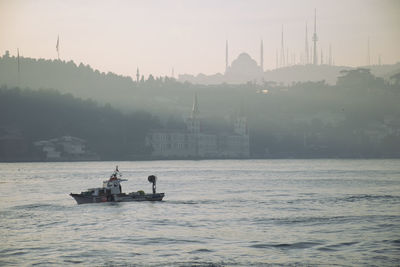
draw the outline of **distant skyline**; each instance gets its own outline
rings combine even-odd
[[[170,76],[173,68],[176,76],[185,73],[196,74],[200,73],[211,74],[225,72],[225,53],[226,39],[229,43],[229,65],[241,52],[246,52],[260,64],[260,44],[263,39],[263,60],[264,70],[274,69],[276,65],[276,53],[280,50],[282,24],[284,30],[285,46],[290,54],[296,54],[297,62],[305,49],[305,25],[308,24],[308,45],[312,43],[314,9],[317,8],[317,21],[318,49],[322,49],[324,55],[328,55],[331,44],[333,57],[336,65],[355,66],[365,66],[369,60],[371,64],[378,64],[380,56],[381,64],[392,64],[400,61],[400,1],[392,0],[329,0],[325,1],[311,0],[302,1],[238,0],[203,1],[181,0],[117,1],[71,0],[67,1],[55,0],[0,0],[0,52],[2,56],[7,49],[13,55],[17,56],[17,48],[21,56],[37,58],[58,59],[56,44],[59,35],[59,54],[61,60],[81,62],[105,72],[110,71],[135,78],[137,68],[147,77],[150,73],[156,76]]]

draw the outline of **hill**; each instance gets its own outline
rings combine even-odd
[[[111,73],[100,72],[82,63],[78,65],[71,61],[36,59],[11,56],[7,53],[0,58],[0,85],[11,87],[38,89],[42,88],[55,89],[63,93],[70,93],[76,97],[84,99],[91,99],[101,104],[110,103],[113,107],[129,112],[143,110],[165,117],[186,114],[190,111],[193,93],[203,91],[212,92],[216,95],[210,96],[211,100],[216,97],[219,103],[226,101],[226,94],[232,93],[236,91],[246,91],[249,86],[247,80],[239,84],[227,84],[222,74],[210,75],[186,76],[194,83],[180,82],[170,77],[155,77],[151,75],[146,79],[142,76],[139,82],[133,81],[132,78]],[[340,71],[352,69],[347,67],[331,66],[326,65],[318,66],[309,65],[303,66],[298,65],[263,72],[263,82],[259,81],[252,90],[259,90],[268,89],[268,85],[272,83],[289,86],[296,82],[323,81],[330,85],[334,85],[340,75]],[[400,72],[400,63],[394,65],[370,66],[371,73],[388,80],[392,75]],[[231,111],[222,113],[226,116],[234,109],[240,109],[240,104],[232,106]],[[210,106],[206,106],[208,111]]]
[[[130,159],[137,158],[142,159],[148,157],[150,152],[145,146],[145,136],[149,130],[159,126],[158,121],[148,113],[140,112],[128,114],[123,114],[119,111],[108,106],[101,106],[92,101],[78,99],[69,94],[62,94],[53,90],[23,90],[16,88],[9,89],[5,87],[0,87],[0,161],[13,160],[40,160],[42,156],[34,146],[34,142],[59,138],[66,135],[85,140],[88,149],[104,160],[113,159]]]
[[[353,69],[341,70],[335,84],[329,84],[325,80],[296,82],[287,85],[275,82],[206,85],[183,83],[167,77],[143,77],[138,84],[127,77],[97,72],[90,67],[69,62],[20,58],[20,71],[19,84],[33,89],[53,87],[60,91],[54,99],[45,94],[40,97],[26,97],[40,92],[17,93],[18,99],[16,106],[8,106],[8,99],[0,103],[9,109],[2,110],[3,124],[12,129],[13,116],[24,109],[24,100],[29,108],[33,102],[35,109],[28,110],[26,122],[21,113],[18,120],[23,127],[17,127],[22,135],[31,143],[39,139],[51,138],[62,135],[70,135],[87,140],[104,159],[119,158],[130,159],[134,153],[146,157],[144,138],[146,131],[163,126],[172,129],[185,128],[184,119],[189,115],[192,108],[193,94],[197,92],[201,121],[201,131],[218,133],[231,132],[232,119],[239,113],[247,118],[250,135],[250,152],[252,157],[400,157],[400,110],[398,104],[400,100],[400,90],[399,73],[392,75],[396,66],[380,66],[375,70],[397,79],[390,83],[382,78],[376,77],[370,69]],[[18,58],[5,55],[0,60],[0,84],[18,84]],[[56,116],[34,111],[41,106],[54,108]],[[9,99],[12,94],[7,92],[4,86],[2,98]],[[46,131],[38,135],[35,126],[45,127]],[[64,106],[71,101],[79,104],[74,105]],[[103,106],[109,102],[115,109]],[[46,115],[51,125],[46,125]],[[283,78],[286,70],[281,69]],[[57,116],[61,117],[61,122],[57,120]],[[159,118],[160,124],[153,117]],[[84,132],[85,126],[90,129]],[[92,103],[97,100],[99,105]]]
[[[93,69],[88,65],[81,64],[77,65],[72,61],[36,59],[10,56],[7,52],[4,56],[0,58],[0,85],[5,85],[9,87],[15,87],[37,89],[43,88],[48,89],[54,88],[64,93],[70,93],[78,97],[86,99],[91,98],[101,103],[110,103],[118,101],[121,94],[126,94],[133,90],[135,85],[130,77],[126,77],[109,72],[109,73],[100,72]]]
[[[320,81],[324,81],[329,84],[332,85],[336,84],[337,79],[341,74],[339,73],[343,70],[350,70],[355,68],[344,66],[322,65],[317,65],[317,66],[309,64],[310,65],[296,65],[269,70],[265,71],[261,74],[257,73],[243,77],[218,73],[213,75],[197,74],[199,75],[184,74],[179,76],[179,81],[184,82],[190,82],[196,84],[206,84],[213,85],[226,83],[229,84],[243,84],[249,82],[256,82],[260,84],[264,82],[274,82],[280,84],[289,85],[297,82]],[[364,68],[370,69],[373,75],[389,80],[392,75],[400,72],[400,63],[392,65],[382,65],[364,66]]]

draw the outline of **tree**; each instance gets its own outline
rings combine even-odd
[[[390,79],[394,81],[394,85],[398,86],[399,84],[400,86],[400,72],[398,73],[391,76],[390,75]]]
[[[347,88],[359,89],[372,88],[381,88],[385,87],[383,78],[378,78],[371,74],[370,69],[360,68],[349,70],[343,70],[339,72],[343,75],[338,77],[336,85],[340,87]]]

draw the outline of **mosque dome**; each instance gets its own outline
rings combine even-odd
[[[246,53],[241,53],[232,63],[230,67],[228,68],[227,73],[229,75],[238,75],[248,77],[259,77],[262,73],[262,71],[260,67],[254,59],[252,59],[250,55]]]

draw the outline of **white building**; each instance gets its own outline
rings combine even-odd
[[[234,129],[233,133],[226,134],[206,133],[202,132],[201,129],[197,97],[195,94],[191,116],[186,121],[187,130],[154,130],[147,136],[146,141],[147,145],[152,147],[152,156],[156,158],[249,158],[249,137],[247,127],[247,122],[245,117],[237,117],[234,125]]]
[[[94,160],[99,159],[97,155],[86,150],[86,141],[82,139],[76,137],[68,136],[61,136],[63,137],[39,141],[38,141],[33,144],[43,152],[45,160],[53,161],[68,160]]]

